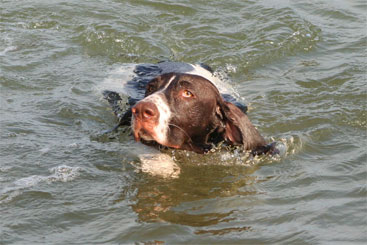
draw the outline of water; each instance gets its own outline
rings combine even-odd
[[[365,243],[367,239],[366,160],[366,4],[364,0],[312,1],[156,1],[131,0],[127,1],[77,1],[55,0],[12,1],[0,0],[0,136],[0,244],[88,244],[92,243],[125,244],[143,243],[150,244],[274,244],[304,244]],[[285,153],[279,159],[263,158],[248,162],[236,152],[219,151],[204,156],[179,151],[167,152],[181,170],[178,178],[165,178],[143,173],[138,155],[141,149],[126,129],[106,136],[100,133],[116,124],[116,119],[97,88],[101,83],[116,75],[115,71],[128,64],[154,62],[168,60],[208,64],[231,80],[231,84],[250,107],[249,117],[267,139],[282,142]]]

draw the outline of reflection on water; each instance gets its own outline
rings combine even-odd
[[[142,178],[123,187],[123,191],[114,202],[118,203],[127,199],[133,199],[132,209],[137,215],[141,222],[165,222],[196,227],[211,226],[236,220],[236,207],[240,196],[251,201],[251,205],[255,205],[257,201],[257,196],[262,194],[262,190],[256,189],[257,184],[270,180],[274,176],[269,176],[265,178],[259,178],[253,173],[263,165],[273,162],[278,162],[283,158],[301,149],[302,143],[300,137],[290,137],[286,139],[279,139],[276,146],[281,150],[281,155],[253,157],[239,149],[219,146],[208,154],[197,154],[193,152],[166,149],[161,152],[150,147],[137,143],[133,144],[134,152],[140,160],[131,162],[136,171],[143,173]],[[251,231],[251,226],[240,226],[230,227],[226,226],[221,229],[197,229],[195,234],[214,234],[218,235],[233,232]]]
[[[135,193],[134,202],[131,206],[133,210],[137,213],[140,220],[147,222],[157,222],[162,221],[198,227],[212,225],[231,220],[231,216],[234,212],[230,206],[218,207],[216,200],[221,197],[225,198],[230,203],[233,196],[249,196],[257,194],[259,192],[253,185],[259,181],[252,174],[258,167],[226,166],[181,166],[181,173],[178,178],[163,179],[159,177],[147,176],[140,182],[134,183],[129,187]],[[120,197],[121,201],[125,199],[126,189]]]

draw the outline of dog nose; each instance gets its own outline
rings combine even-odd
[[[159,112],[158,109],[154,103],[148,102],[139,102],[139,103],[135,105],[132,109],[132,112],[135,118],[138,118],[142,120],[143,121],[153,121],[157,120],[159,116]]]

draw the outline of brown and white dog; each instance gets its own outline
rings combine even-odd
[[[244,150],[250,150],[253,155],[276,153],[275,144],[268,144],[253,125],[246,114],[246,108],[235,102],[228,94],[222,93],[218,90],[218,80],[207,66],[172,62],[164,62],[153,65],[142,65],[134,68],[135,77],[125,84],[125,92],[140,88],[145,88],[143,99],[138,91],[137,96],[130,98],[130,107],[125,114],[117,112],[116,101],[121,99],[119,95],[110,91],[104,91],[105,97],[113,107],[115,112],[121,118],[118,126],[125,125],[131,125],[135,140],[148,144],[157,144],[171,148],[193,151],[199,153],[204,153],[220,142],[224,142],[230,145],[242,145]]]

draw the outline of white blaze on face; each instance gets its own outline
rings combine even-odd
[[[170,121],[172,113],[171,110],[168,105],[166,100],[163,98],[165,97],[164,93],[165,91],[176,77],[177,76],[173,75],[165,86],[165,87],[141,100],[143,102],[150,102],[156,105],[157,108],[159,112],[159,116],[158,125],[153,129],[155,134],[155,140],[160,144],[165,144],[168,140],[169,121]],[[145,140],[149,140],[151,139],[147,139]]]

